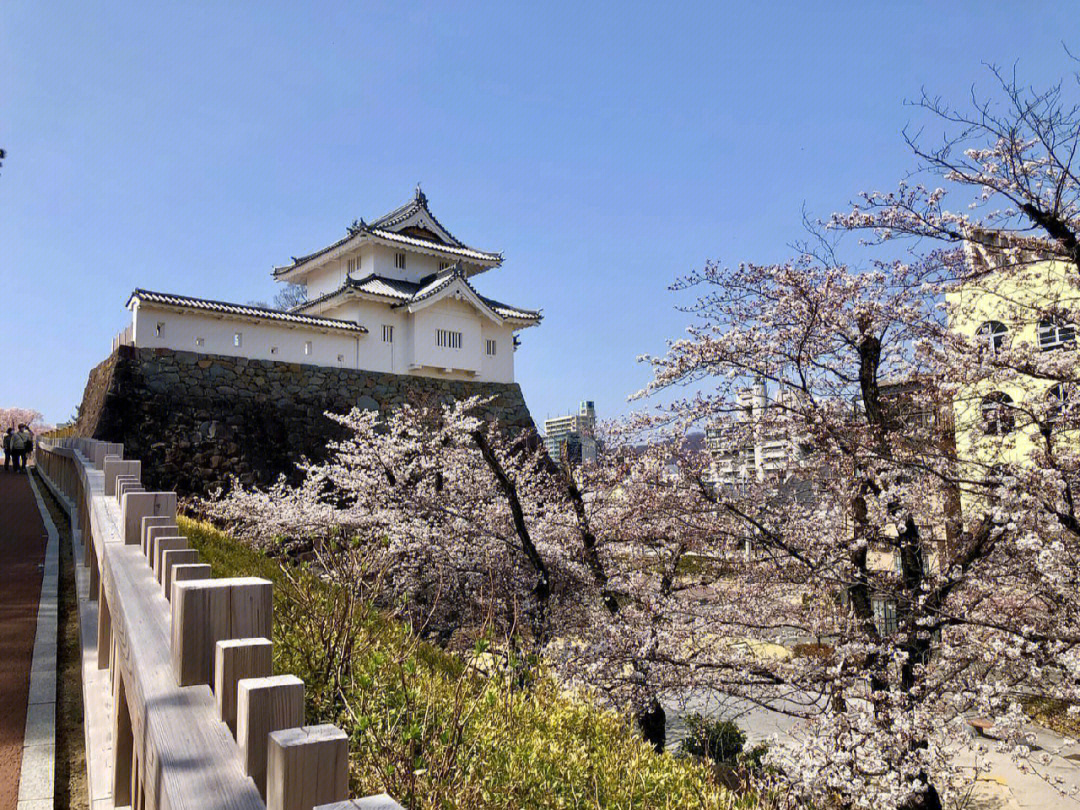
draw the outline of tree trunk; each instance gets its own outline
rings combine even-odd
[[[648,705],[638,713],[636,720],[639,728],[645,739],[654,746],[658,753],[664,751],[666,739],[666,713],[663,707],[656,698],[652,698]]]
[[[926,774],[922,773],[919,778],[926,786],[925,790],[912,796],[900,806],[900,810],[942,810],[942,804],[939,796],[934,786],[927,781]]]

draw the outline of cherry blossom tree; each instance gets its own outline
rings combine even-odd
[[[0,430],[5,430],[9,427],[17,428],[21,424],[26,424],[36,433],[50,429],[49,425],[45,423],[43,415],[34,409],[15,407],[0,408]]]
[[[841,261],[836,243],[823,237],[783,264],[708,265],[674,285],[693,324],[661,357],[646,357],[654,376],[641,397],[665,393],[670,403],[643,411],[613,431],[597,464],[573,467],[548,458],[532,436],[510,434],[478,417],[483,402],[406,406],[386,416],[360,411],[334,417],[347,431],[324,463],[303,465],[303,482],[262,492],[237,486],[207,508],[257,543],[287,538],[379,557],[374,566],[420,628],[464,649],[480,628],[498,627],[509,658],[541,661],[643,717],[657,716],[658,700],[705,689],[788,713],[799,721],[792,734],[773,743],[769,758],[798,798],[845,807],[939,808],[952,802],[974,774],[960,755],[971,747],[970,715],[988,718],[1020,763],[1037,771],[1016,696],[1030,691],[1080,701],[1080,495],[1076,350],[1044,352],[1038,344],[949,328],[978,309],[977,297],[955,297],[953,291],[1007,278],[1015,289],[1035,289],[1047,261],[1067,267],[1062,284],[1021,302],[1030,321],[1071,325],[1080,291],[1080,190],[1071,161],[1080,143],[1080,115],[1061,86],[1037,93],[998,71],[999,94],[963,113],[925,96],[918,105],[953,132],[933,150],[907,138],[931,185],[907,181],[892,193],[871,193],[829,223],[834,232],[865,235],[854,261]],[[717,464],[767,440],[787,447],[783,464],[724,480]],[[977,454],[956,440],[965,401],[977,397],[984,429]],[[766,386],[769,406],[747,418],[739,396],[753,383]],[[1058,394],[994,400],[983,393],[1015,385]],[[712,439],[710,453],[690,451],[685,438],[704,426]],[[1033,441],[1019,451],[1014,440],[1021,427]]]
[[[811,698],[798,734],[773,750],[774,761],[807,797],[849,805],[935,808],[952,799],[961,772],[955,758],[970,736],[964,717],[972,712],[990,718],[1028,768],[1041,765],[1028,755],[1016,693],[1034,691],[1077,701],[1080,536],[1075,508],[1078,439],[1070,394],[1078,377],[1076,351],[1047,352],[1036,342],[995,343],[990,334],[964,335],[948,326],[978,316],[979,291],[1004,297],[1011,290],[1018,319],[1061,325],[1072,336],[1080,277],[1076,179],[1072,162],[1080,141],[1080,118],[1060,86],[1038,93],[994,70],[1001,92],[997,101],[975,101],[967,114],[924,96],[919,105],[956,131],[934,150],[908,139],[921,165],[942,187],[904,183],[893,193],[868,193],[852,211],[832,217],[832,228],[869,234],[863,268],[841,263],[830,241],[791,262],[778,265],[709,266],[675,286],[698,292],[689,333],[652,362],[656,375],[646,394],[689,384],[702,392],[655,413],[656,425],[712,424],[733,454],[747,445],[746,426],[732,419],[740,388],[764,380],[774,400],[752,431],[788,437],[808,449],[775,478],[713,488],[718,515],[735,522],[752,543],[730,580],[762,584],[725,617],[726,626],[761,636],[785,626],[824,641],[814,661],[760,661],[761,678],[734,689],[760,701],[782,684]],[[954,424],[967,398],[1018,384],[1029,396],[990,400],[977,453],[957,446]],[[900,261],[874,250],[914,237]],[[967,188],[976,190],[961,214],[947,205]],[[1066,267],[1060,285],[1046,284],[1047,265]],[[1018,448],[1013,435],[1022,427],[1034,438],[1029,451]],[[783,495],[801,481],[802,498]]]

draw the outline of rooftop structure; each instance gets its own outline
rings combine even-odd
[[[427,196],[418,188],[412,200],[370,224],[357,219],[339,241],[273,269],[273,279],[305,286],[308,300],[288,312],[186,296],[135,289],[127,302],[134,318],[127,341],[140,348],[160,348],[423,376],[506,383],[515,381],[513,358],[519,330],[539,324],[541,312],[509,305],[480,295],[472,279],[503,264],[502,254],[469,247],[452,235],[429,210]]]

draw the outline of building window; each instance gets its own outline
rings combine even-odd
[[[305,341],[304,348],[304,354],[308,356],[312,355],[312,341]]]
[[[233,345],[238,348],[242,346],[242,332],[234,332]]]
[[[898,628],[897,613],[897,603],[893,600],[876,596],[871,599],[875,622],[879,635],[886,636],[896,633]]]
[[[406,253],[395,253],[395,267],[398,269],[406,269]]]
[[[1058,384],[1049,389],[1047,396],[1045,423],[1045,429],[1048,431],[1058,425],[1061,421],[1065,408],[1068,403],[1069,398],[1067,390],[1064,384]]]
[[[270,350],[271,355],[276,355],[278,352],[278,347],[274,346],[272,346]]]
[[[991,353],[995,354],[1004,347],[1008,331],[1007,327],[1002,323],[998,321],[989,321],[982,324],[978,329],[976,333],[981,343],[989,347]]]
[[[384,343],[393,343],[393,325],[382,325],[382,338]]]
[[[493,339],[486,339],[486,354],[489,356],[496,356],[496,341]]]
[[[157,322],[155,328],[155,336],[159,337],[163,336],[165,326],[165,322]]]
[[[440,272],[447,269],[452,266],[452,263],[448,261],[440,261],[438,264],[438,269]]]
[[[351,258],[347,260],[347,274],[351,276],[354,272],[359,269],[359,258]]]
[[[195,340],[195,346],[200,347],[204,346],[205,342],[204,338],[200,337],[196,337]]]
[[[462,332],[449,330],[439,329],[437,332],[437,346],[445,348],[456,349],[460,349],[462,345]]]
[[[1038,339],[1040,350],[1047,351],[1075,344],[1075,325],[1056,321],[1044,320],[1039,322],[1038,329]]]
[[[984,432],[988,435],[1004,435],[1012,432],[1015,426],[1015,416],[1012,397],[999,391],[983,398],[981,405],[982,426]]]

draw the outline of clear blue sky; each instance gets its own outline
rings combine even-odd
[[[557,4],[519,3],[28,2],[8,0],[0,17],[0,146],[9,151],[0,174],[0,404],[36,407],[54,421],[67,417],[80,399],[89,369],[106,356],[112,336],[130,319],[123,305],[134,286],[239,301],[272,297],[271,266],[335,241],[355,217],[374,218],[406,200],[420,180],[437,216],[466,243],[506,253],[505,265],[477,280],[482,292],[519,306],[544,308],[544,324],[523,332],[516,373],[537,421],[595,398],[601,417],[619,413],[648,375],[635,356],[661,350],[687,323],[666,285],[707,260],[779,260],[800,232],[802,206],[821,216],[844,206],[860,189],[891,187],[911,163],[898,134],[914,113],[902,104],[923,86],[956,100],[988,82],[982,61],[1018,62],[1022,75],[1042,84],[1070,69],[1060,41],[1080,49],[1075,4],[958,2]]]

